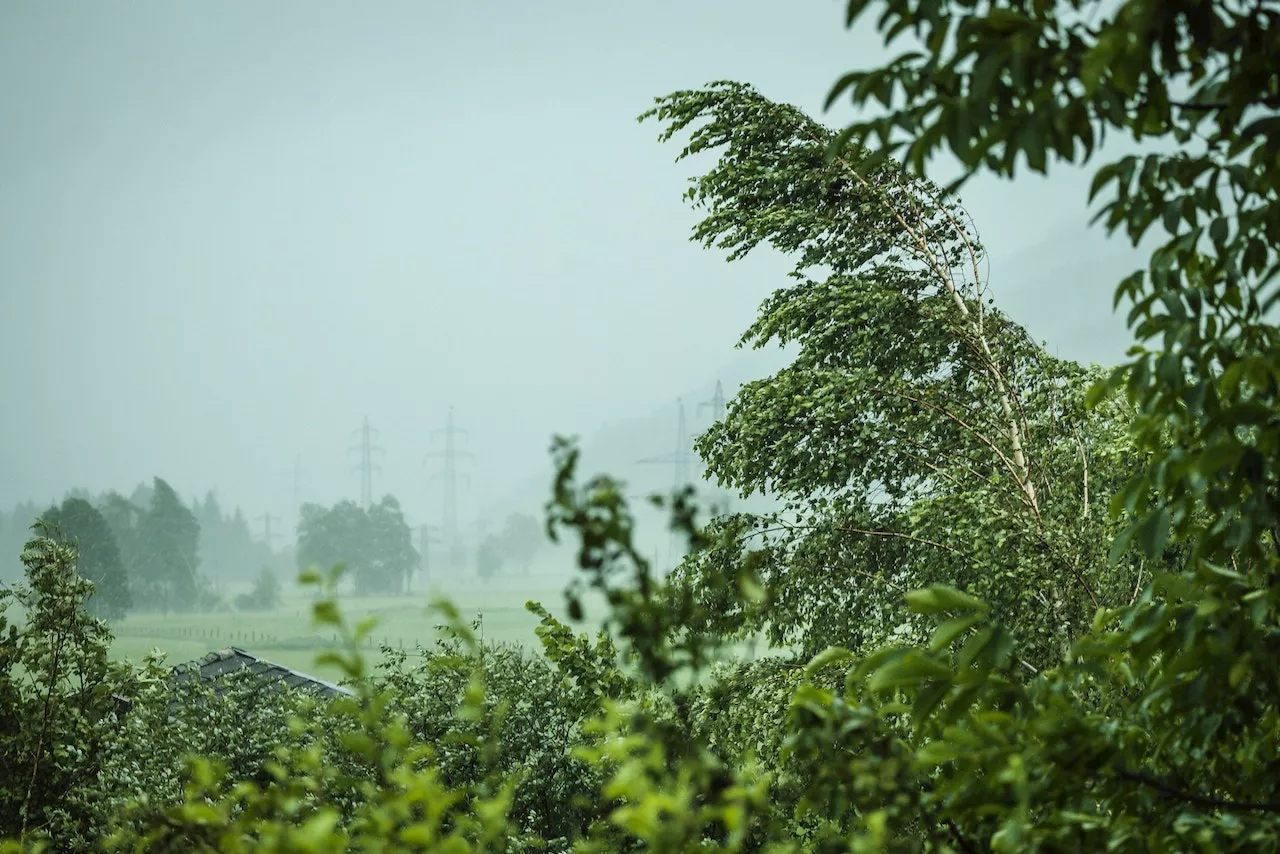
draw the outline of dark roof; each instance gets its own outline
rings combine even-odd
[[[197,677],[211,681],[230,674],[246,670],[254,675],[258,680],[275,689],[295,688],[328,698],[353,695],[350,690],[338,685],[256,657],[239,647],[230,647],[211,652],[199,660],[174,666],[172,679],[176,682],[185,682]]]

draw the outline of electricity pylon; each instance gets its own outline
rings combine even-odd
[[[696,458],[692,451],[687,428],[683,399],[677,399],[677,427],[676,446],[673,453],[657,457],[645,458],[637,461],[642,464],[672,465],[674,475],[673,492],[677,492],[692,483],[691,472]],[[683,557],[686,552],[685,546],[677,541],[681,538],[676,532],[672,532],[669,542],[667,560],[669,564],[676,553]]]
[[[674,488],[678,490],[692,482],[691,471],[696,458],[692,451],[687,429],[683,399],[677,399],[678,414],[676,444],[674,452],[663,456],[645,458],[637,461],[642,464],[656,464],[672,466],[674,475]]]
[[[373,502],[372,475],[374,471],[381,473],[381,469],[373,461],[373,454],[386,454],[382,448],[373,444],[373,438],[377,436],[377,431],[371,427],[367,415],[361,428],[353,431],[353,435],[360,435],[360,444],[349,449],[349,452],[360,452],[360,463],[351,470],[359,471],[361,475],[361,507],[367,511]]]
[[[713,424],[721,421],[724,417],[727,410],[726,401],[721,381],[717,380],[714,392],[710,399],[699,404],[699,413],[707,409],[711,410]],[[728,513],[731,507],[732,498],[729,490],[720,489],[720,499],[723,503],[723,512]]]
[[[461,545],[458,525],[457,487],[460,480],[469,486],[469,479],[458,471],[458,462],[462,457],[474,461],[474,455],[457,447],[457,437],[468,438],[467,431],[457,428],[454,423],[453,408],[448,409],[445,428],[432,431],[432,440],[442,436],[444,441],[443,450],[428,453],[424,456],[423,467],[431,458],[443,458],[443,469],[431,476],[429,483],[440,479],[443,483],[442,533],[450,553],[450,558],[456,560],[460,557]]]
[[[717,422],[722,419],[726,410],[726,401],[721,382],[717,380],[714,392],[712,398],[699,404],[699,413],[708,408],[712,410],[712,421]]]

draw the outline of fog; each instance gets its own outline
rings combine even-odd
[[[356,431],[367,416],[382,450],[372,492],[396,494],[411,525],[441,521],[441,483],[430,481],[450,407],[474,460],[460,462],[459,520],[464,527],[522,507],[535,513],[550,481],[547,449],[552,433],[581,434],[589,470],[610,470],[644,489],[669,487],[671,470],[636,462],[674,450],[676,398],[685,400],[691,433],[707,426],[697,407],[721,379],[727,391],[783,363],[776,352],[742,353],[733,347],[766,294],[786,284],[784,260],[763,254],[735,265],[687,240],[696,216],[680,198],[695,164],[673,164],[679,147],[656,142],[658,127],[634,121],[656,96],[721,79],[741,80],[837,125],[847,112],[821,110],[829,86],[842,72],[880,61],[875,32],[843,30],[843,5],[829,0],[787,3],[670,0],[641,4],[561,3],[6,3],[0,10],[0,324],[0,506],[56,500],[72,488],[128,491],[158,474],[188,500],[214,490],[223,506],[279,516],[291,531],[299,501],[327,503],[360,496]],[[1004,308],[1060,355],[1103,362],[1118,359],[1128,341],[1122,322],[1107,312],[1110,291],[1140,256],[1084,226],[1085,174],[1061,168],[1046,178],[978,179],[963,194],[991,256],[991,289]]]

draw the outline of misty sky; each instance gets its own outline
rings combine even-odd
[[[700,389],[742,357],[732,347],[787,265],[767,256],[733,265],[687,240],[694,217],[680,198],[694,165],[673,163],[678,146],[657,144],[658,124],[634,122],[655,96],[721,79],[741,80],[836,124],[846,112],[820,113],[825,94],[840,74],[884,57],[869,22],[848,33],[838,0],[664,0],[642,4],[555,2],[47,2],[8,0],[0,11],[0,503],[58,498],[70,487],[123,490],[159,474],[189,498],[214,487],[225,504],[292,518],[294,459],[301,455],[305,501],[358,497],[351,435],[367,414],[387,452],[374,491],[397,493],[414,525],[439,510],[421,462],[451,405],[477,457],[463,518],[543,469],[551,433],[584,433],[651,413],[692,389]],[[1103,361],[1118,359],[1128,337],[1109,309],[1112,286],[1137,256],[1086,225],[1086,174],[1061,170],[1047,179],[979,180],[963,194],[992,256],[991,286],[1000,304],[1061,355]],[[639,454],[667,452],[666,427]]]

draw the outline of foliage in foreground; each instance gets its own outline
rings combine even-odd
[[[907,163],[921,172],[928,151],[946,141],[968,166],[1010,174],[1020,153],[1037,169],[1054,153],[1070,160],[1081,141],[1089,155],[1104,126],[1170,137],[1187,151],[1102,167],[1096,186],[1120,186],[1105,215],[1136,238],[1158,219],[1171,234],[1146,271],[1122,285],[1142,347],[1088,402],[1123,389],[1137,447],[1151,457],[1117,491],[1109,509],[1120,533],[1105,559],[1108,569],[1137,553],[1153,571],[1134,602],[1097,609],[1087,628],[1071,633],[1068,652],[1034,672],[1020,664],[1031,620],[951,586],[935,583],[906,593],[906,608],[935,625],[926,642],[821,652],[800,669],[780,661],[720,675],[703,671],[725,639],[711,624],[695,586],[661,584],[632,544],[632,520],[619,485],[606,477],[578,483],[575,450],[562,445],[548,530],[579,535],[581,582],[603,593],[621,661],[604,639],[595,644],[544,618],[543,648],[566,687],[559,718],[577,728],[542,758],[588,792],[559,839],[517,817],[521,739],[501,729],[504,720],[543,721],[543,714],[520,715],[486,687],[515,684],[487,675],[493,660],[453,621],[463,647],[446,683],[462,687],[453,715],[472,727],[430,731],[444,703],[422,692],[399,714],[393,696],[415,697],[413,687],[380,690],[357,651],[368,625],[348,629],[327,600],[316,607],[320,622],[339,628],[351,645],[333,658],[357,682],[358,696],[290,721],[294,741],[247,778],[196,759],[177,802],[132,805],[106,846],[183,850],[539,850],[910,851],[1276,851],[1280,845],[1280,341],[1265,313],[1276,301],[1280,84],[1275,63],[1280,15],[1267,3],[963,4],[887,0],[881,26],[924,36],[923,50],[872,72],[850,75],[838,88],[889,106],[889,117],[853,127],[855,142],[908,133]],[[30,550],[33,588],[60,579],[34,635],[9,634],[3,695],[7,716],[97,699],[107,677],[85,698],[59,682],[63,625],[83,625],[73,659],[97,674],[97,627],[83,621],[83,595],[65,553],[39,539]],[[43,788],[7,785],[29,842],[57,825],[54,795],[89,791],[96,768],[75,739],[100,732],[100,718],[48,715],[40,735],[18,740],[9,762],[55,757]],[[779,585],[744,558],[716,570],[744,609],[767,604]],[[698,554],[715,536],[696,530],[687,496],[679,496],[672,511]],[[530,689],[510,701],[548,696],[550,675],[507,664]],[[417,724],[436,745],[414,739],[414,707],[430,714]],[[1031,497],[1016,460],[1009,484]],[[874,156],[858,159],[864,177],[879,169]],[[562,743],[581,767],[557,764]],[[1170,95],[1183,83],[1193,92],[1185,103]],[[872,3],[850,3],[854,18]]]

